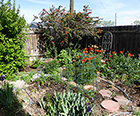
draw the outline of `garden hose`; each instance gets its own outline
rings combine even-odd
[[[115,85],[114,85],[111,83],[103,79],[100,79],[103,81],[111,85],[112,85],[121,91],[126,95],[129,100],[131,104],[131,107],[132,111],[134,111],[131,99],[129,97],[124,91]],[[116,116],[120,114],[115,114],[117,115],[113,115],[111,116]],[[133,113],[131,112],[129,112],[129,113]],[[125,111],[124,113],[126,113]],[[127,113],[128,113],[128,112],[127,112]]]
[[[121,112],[121,113],[110,115],[112,116],[116,116],[126,114],[124,115],[129,114],[133,114],[133,112]]]

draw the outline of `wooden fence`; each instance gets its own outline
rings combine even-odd
[[[45,43],[43,38],[42,38],[41,34],[35,34],[34,31],[35,29],[31,30],[27,30],[29,31],[25,33],[27,33],[26,37],[30,38],[25,41],[25,46],[24,50],[26,51],[26,55],[30,55],[34,57],[35,56],[42,56],[45,52],[46,47],[45,49]]]
[[[134,26],[119,26],[103,27],[96,27],[99,28],[104,31],[103,32],[101,36],[106,32],[108,31],[112,33],[113,35],[112,51],[115,51],[119,53],[119,51],[124,51],[122,50],[128,51],[133,54],[137,57],[140,52],[140,25],[136,25]],[[35,34],[34,31],[29,31],[27,37],[31,38],[25,42],[25,51],[27,51],[26,54],[36,56],[44,54],[46,49],[45,46],[45,42],[41,34]],[[85,47],[92,44],[92,45],[95,44],[95,41],[91,40],[90,37],[89,38],[83,41],[82,46]],[[102,41],[101,41],[97,44],[101,45]],[[101,38],[100,40],[102,40],[102,37]]]
[[[109,32],[108,31],[112,33],[113,35],[112,51],[116,51],[118,54],[119,52],[124,50],[125,52],[128,51],[133,54],[134,54],[137,58],[139,53],[140,55],[140,25],[134,25],[136,26],[131,25],[133,26],[119,26],[103,27],[97,27],[100,28],[102,30],[103,30],[102,36],[105,32]],[[102,41],[102,38],[101,39]]]

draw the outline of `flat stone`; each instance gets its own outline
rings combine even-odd
[[[73,81],[69,82],[70,85],[77,86],[77,84]]]
[[[60,77],[63,81],[67,81],[68,79],[64,77]]]
[[[111,96],[111,92],[108,90],[100,90],[99,93],[101,94],[103,98],[108,97],[110,98]]]
[[[37,80],[35,79],[40,78],[41,75],[39,73],[35,73],[37,74],[34,74],[32,79],[30,80],[32,81]]]
[[[86,85],[82,88],[85,90],[93,90],[93,85]],[[95,92],[96,91],[96,87],[94,87]]]
[[[115,111],[119,110],[119,104],[116,102],[112,100],[104,100],[103,102],[102,100],[101,106],[107,110],[109,112],[117,112]]]
[[[15,82],[10,82],[10,84],[13,84],[15,88],[20,88],[20,89],[24,87],[28,87],[28,85],[22,80],[18,80]]]
[[[123,96],[117,96],[113,98],[120,104],[124,105],[128,105],[130,101],[126,98]]]

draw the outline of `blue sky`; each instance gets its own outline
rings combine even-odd
[[[76,11],[77,12],[82,12],[83,10],[83,6],[85,5],[89,5],[92,10],[92,12],[91,16],[98,16],[101,18],[103,18],[103,20],[108,21],[110,20],[115,21],[115,13],[117,13],[117,25],[128,25],[132,24],[135,20],[140,20],[140,0],[74,0],[74,8]],[[69,10],[70,0],[16,0],[16,6],[20,5],[20,13],[21,17],[23,14],[26,20],[28,24],[29,23],[32,21],[33,17],[33,15],[38,15],[38,14],[44,7],[47,11],[53,4],[56,8],[57,7],[60,5],[66,7],[66,10]]]

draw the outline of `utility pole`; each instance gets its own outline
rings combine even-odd
[[[117,13],[115,13],[115,26],[117,26]]]
[[[70,0],[70,13],[73,13],[74,11],[74,0]]]

